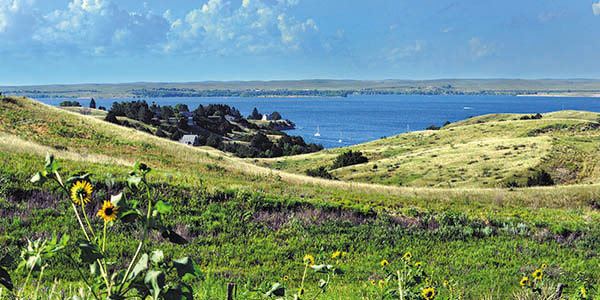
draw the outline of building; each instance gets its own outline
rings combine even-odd
[[[264,114],[262,118],[262,121],[267,121],[274,120],[273,116],[271,115],[273,114]]]
[[[200,144],[199,140],[197,135],[184,135],[179,141],[180,143],[192,146],[199,146]]]

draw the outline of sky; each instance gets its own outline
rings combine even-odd
[[[600,18],[600,0],[291,0],[71,0],[0,0],[0,85],[68,84],[77,83],[160,82],[309,79],[317,78],[340,79],[535,78],[600,78]]]

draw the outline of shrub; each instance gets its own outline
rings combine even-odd
[[[306,175],[313,177],[319,177],[328,179],[332,179],[333,178],[331,174],[328,172],[324,166],[320,166],[322,167],[311,169],[309,169],[305,171]]]
[[[542,169],[543,170],[539,170],[534,174],[527,179],[527,186],[531,187],[532,186],[550,186],[555,184],[554,181],[549,173]]]
[[[431,125],[425,129],[428,130],[439,130],[440,128],[439,126]]]
[[[362,152],[358,151],[353,152],[352,150],[349,151],[344,153],[338,156],[332,166],[332,169],[335,169],[347,166],[364,163],[368,162],[368,159],[364,156],[363,156]]]
[[[59,106],[64,107],[73,107],[71,106],[81,107],[81,104],[77,101],[64,101],[60,103]]]

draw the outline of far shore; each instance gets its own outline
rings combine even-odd
[[[578,98],[576,97],[583,98],[600,98],[600,93],[588,93],[590,94],[584,93],[564,93],[556,94],[552,93],[549,93],[545,94],[520,94],[516,96],[521,97],[567,97]]]

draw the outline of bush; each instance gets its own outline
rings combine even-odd
[[[335,169],[347,166],[359,164],[368,162],[368,159],[364,156],[363,156],[362,152],[358,151],[353,152],[352,150],[349,151],[344,153],[338,156],[332,166],[332,169]]]
[[[440,128],[439,126],[431,125],[425,129],[428,130],[439,130]]]
[[[333,178],[331,174],[327,171],[325,167],[321,166],[321,167],[313,169],[309,169],[305,171],[306,175],[313,177],[319,177],[328,179],[332,179]]]
[[[73,107],[73,106],[77,107],[81,107],[81,104],[77,101],[64,101],[60,103],[59,106],[64,107]]]
[[[535,174],[527,179],[527,186],[531,187],[532,186],[550,186],[555,184],[554,181],[549,173],[542,169],[543,170],[538,170]]]
[[[120,125],[120,122],[117,120],[116,115],[113,111],[109,111],[106,116],[104,120],[108,122],[109,122]]]

